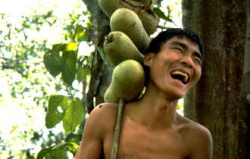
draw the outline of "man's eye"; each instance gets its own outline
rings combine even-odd
[[[173,48],[176,50],[182,53],[184,51],[180,48]]]
[[[201,65],[202,64],[201,55],[202,54],[197,53],[193,54],[195,55],[194,59],[196,62],[197,63]]]
[[[195,57],[194,62],[200,65],[202,64],[202,62],[200,58],[196,58]]]

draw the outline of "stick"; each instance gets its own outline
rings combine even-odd
[[[115,130],[113,139],[112,148],[111,155],[111,159],[116,159],[118,150],[119,139],[121,127],[122,117],[123,112],[124,108],[124,100],[122,99],[119,100],[118,112],[116,122]]]

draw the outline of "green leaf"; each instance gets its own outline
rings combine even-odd
[[[70,85],[71,85],[75,77],[76,72],[76,68],[77,54],[78,43],[70,42],[72,43],[64,44],[58,44],[54,45],[52,50],[44,55],[44,62],[47,69],[53,76],[56,76],[62,72],[62,77],[64,81],[65,82]],[[62,56],[60,55],[61,53],[62,55]]]
[[[52,150],[54,151],[50,151],[47,155],[46,153],[45,159],[68,159],[67,152],[68,151],[62,150]]]
[[[75,155],[77,151],[78,147],[79,149],[79,144],[78,144],[74,142],[69,142],[67,145],[67,150],[71,152],[71,153]]]
[[[53,149],[56,150],[65,150],[69,151],[73,154],[75,155],[76,152],[79,147],[79,144],[75,143],[77,142],[69,141],[71,142],[67,142],[56,145]]]
[[[50,159],[65,159],[63,158],[67,159],[67,151],[71,152],[74,156],[76,154],[78,147],[79,149],[79,144],[78,144],[74,142],[70,141],[70,142],[61,143],[51,147],[40,150],[40,151],[37,156],[36,159],[45,159],[43,158]]]
[[[77,71],[77,80],[80,82],[88,75],[90,74],[88,69],[87,69],[80,67],[79,67]]]
[[[80,43],[71,42],[67,44],[65,50],[68,51],[76,51],[78,47],[78,44]]]
[[[94,29],[95,28],[94,24],[90,21],[90,18],[87,22],[87,27],[90,29]]]
[[[44,56],[44,63],[46,68],[50,73],[51,75],[55,77],[56,76],[61,73],[62,63],[62,59],[59,54],[60,53],[53,50],[50,50],[52,51],[46,53]]]
[[[43,159],[45,155],[52,151],[52,148],[54,147],[49,147],[51,148],[47,148],[40,150],[36,158],[37,159]]]
[[[87,29],[80,25],[77,25],[75,31],[74,35],[74,39],[79,42],[80,41],[88,41],[89,39],[89,31]]]
[[[66,44],[57,44],[53,45],[52,51],[53,50],[57,52],[62,51],[64,51],[66,47]]]
[[[50,73],[51,75],[55,77],[56,76],[62,72],[63,61],[61,56],[60,53],[65,50],[66,46],[65,44],[56,44],[54,45],[53,45],[52,49],[44,55],[44,63],[46,68]]]
[[[63,119],[63,126],[67,134],[69,134],[73,132],[77,126],[81,123],[84,117],[84,109],[82,104],[80,100],[78,98],[75,100],[70,100],[68,103],[64,118]]]
[[[80,143],[82,137],[82,133],[79,133],[75,134],[71,133],[68,135],[67,136],[65,140],[67,142],[71,142]]]
[[[61,121],[63,120],[64,116],[64,112],[66,108],[67,102],[67,97],[59,95],[54,95],[56,96],[51,96],[49,100],[48,110],[46,116],[46,127],[48,128],[52,128]],[[59,111],[60,109],[62,110],[61,112]]]
[[[71,86],[74,79],[75,79],[76,71],[77,54],[76,52],[70,51],[68,52],[64,52],[63,57],[64,64],[63,66],[62,77],[64,81],[65,82],[69,85]]]
[[[158,17],[170,22],[175,23],[171,20],[173,19],[171,19],[167,16],[165,14],[161,9],[157,7],[158,8],[154,8],[153,11]]]

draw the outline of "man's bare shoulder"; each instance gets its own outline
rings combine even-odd
[[[210,131],[204,126],[192,120],[178,114],[177,116],[178,124],[179,125],[181,125],[185,132],[186,130],[188,134],[193,135],[204,135],[210,137],[211,135]]]
[[[116,116],[118,107],[118,104],[108,103],[104,103],[100,104],[93,109],[88,118],[88,119],[92,124],[92,122],[97,126],[105,127],[109,126],[113,126],[116,120]]]
[[[94,115],[98,114],[98,117],[102,118],[103,116],[108,114],[109,115],[115,115],[117,111],[118,107],[118,104],[114,103],[104,103],[100,104],[94,108],[92,112],[91,111],[90,115]]]
[[[113,128],[114,128],[117,109],[118,108],[117,104],[113,104],[105,103],[99,105],[93,109],[93,110],[90,114],[84,127],[82,141],[79,149],[78,150],[76,157],[78,159],[93,159],[102,158],[103,154],[103,143],[104,139],[108,134],[112,134]]]
[[[89,116],[89,118],[95,118],[105,120],[105,119],[109,120],[109,118],[115,118],[117,113],[118,105],[119,104],[113,103],[103,103],[101,104],[100,104],[93,109]]]
[[[181,127],[180,132],[182,132],[184,136],[184,139],[187,144],[192,152],[195,154],[202,152],[207,154],[207,156],[211,156],[212,154],[212,146],[213,148],[212,141],[212,136],[209,130],[204,126],[194,121],[182,116],[178,115],[177,115],[178,117],[179,125],[181,125],[182,129]]]

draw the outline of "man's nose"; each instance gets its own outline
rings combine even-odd
[[[187,67],[192,68],[193,68],[193,64],[194,64],[191,56],[187,55],[186,55],[182,57],[181,60],[181,64],[182,64]]]

